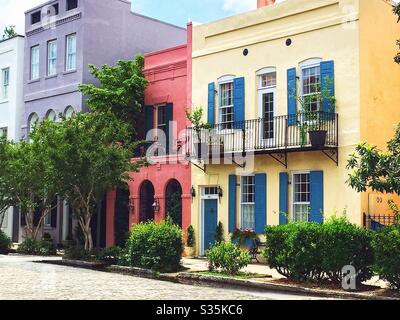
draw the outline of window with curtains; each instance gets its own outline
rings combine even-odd
[[[220,129],[232,129],[233,127],[234,118],[233,87],[233,81],[231,82],[221,83],[219,86],[219,106],[218,108],[219,122],[221,126]]]
[[[73,35],[68,35],[66,39],[66,71],[71,71],[76,70],[76,66],[77,42],[76,34],[71,34]]]
[[[293,174],[292,184],[293,190],[293,221],[302,221],[307,222],[309,221],[310,211],[310,172],[305,172],[303,173],[297,173]]]
[[[48,63],[47,72],[48,76],[51,76],[56,74],[57,72],[57,41],[55,40],[48,42]]]
[[[304,102],[304,108],[305,108],[304,112],[313,112],[321,110],[321,99],[320,95],[321,91],[321,75],[319,62],[318,64],[306,65],[301,68],[301,92],[302,98]]]
[[[8,68],[6,68],[1,71],[2,89],[2,99],[7,99],[8,97],[9,82],[10,74],[10,69]]]
[[[38,45],[31,48],[31,55],[30,53],[31,61],[31,80],[35,80],[39,78],[39,47]]]
[[[242,176],[241,179],[241,229],[255,229],[255,176]]]

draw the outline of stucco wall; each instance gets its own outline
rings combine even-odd
[[[346,208],[348,217],[352,222],[361,223],[360,206],[360,196],[344,184],[348,173],[345,168],[347,158],[360,139],[360,97],[358,0],[320,0],[316,1],[288,0],[283,3],[205,25],[194,27],[193,39],[193,105],[207,106],[207,84],[225,75],[245,76],[245,109],[246,119],[255,119],[259,117],[256,72],[263,68],[272,66],[277,68],[277,98],[276,115],[287,115],[287,69],[297,67],[299,74],[299,63],[310,58],[320,58],[324,60],[335,60],[335,86],[339,119],[339,167],[320,152],[312,152],[289,154],[288,169],[266,155],[256,156],[254,168],[248,168],[249,173],[267,173],[267,224],[275,224],[279,223],[279,173],[301,170],[324,170],[324,209],[326,218],[337,210],[341,213]],[[207,166],[207,174],[192,166],[192,178],[196,187],[208,185],[221,185],[225,192],[219,204],[219,218],[224,224],[226,232],[228,224],[228,175],[234,173],[235,167],[224,165]],[[192,205],[192,220],[197,233],[200,228],[199,196]],[[292,45],[288,47],[284,44],[287,38],[292,38]],[[245,57],[242,53],[246,47],[250,53]],[[352,10],[349,15],[349,5]]]
[[[23,96],[22,92],[23,88],[23,70],[24,66],[23,62],[24,50],[24,38],[20,36],[1,42],[0,43],[0,71],[8,67],[10,71],[8,94],[8,99],[3,99],[0,92],[0,128],[7,128],[8,132],[7,135],[9,140],[19,141],[20,137],[20,128],[23,109]],[[4,222],[2,228],[8,236],[12,237],[13,215],[13,208],[10,208],[7,213],[7,217]]]

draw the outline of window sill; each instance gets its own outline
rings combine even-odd
[[[37,82],[40,82],[40,78],[32,80],[30,80],[26,83],[30,84],[35,83]]]
[[[76,73],[77,71],[77,69],[73,69],[75,70],[64,71],[63,74],[64,75],[73,74],[71,73]]]
[[[8,97],[7,99],[0,99],[0,104],[4,104],[9,102],[9,101]]]
[[[58,77],[58,74],[53,74],[55,75],[50,75],[45,77],[45,80],[56,78]]]

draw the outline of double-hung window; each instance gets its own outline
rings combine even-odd
[[[301,81],[302,99],[304,103],[304,112],[313,112],[321,110],[321,78],[320,67],[319,62],[318,64],[308,65],[301,68]]]
[[[35,80],[39,78],[39,57],[40,59],[39,51],[39,47],[38,45],[31,48],[31,55],[30,53],[31,59],[31,80]]]
[[[218,112],[219,116],[220,129],[232,129],[233,127],[234,118],[233,87],[233,81],[227,82],[219,84],[219,108]]]
[[[259,85],[258,89],[259,95],[259,116],[262,120],[262,129],[260,134],[262,135],[262,140],[266,141],[274,139],[275,135],[275,119],[276,97],[276,92],[277,74],[275,68],[266,68],[259,73]]]
[[[55,40],[48,42],[48,76],[51,76],[56,74],[57,72],[57,44],[56,40]]]
[[[9,79],[10,77],[10,69],[8,68],[6,68],[2,70],[1,74],[1,78],[2,82],[1,81],[2,87],[2,97],[3,99],[7,99],[8,97]]]
[[[66,37],[66,71],[71,71],[76,70],[76,63],[77,45],[77,41],[76,34],[73,34]]]
[[[299,221],[308,222],[310,213],[310,172],[304,172],[302,173],[297,173],[293,174],[293,179],[292,183],[293,189],[293,221]]]
[[[241,179],[241,225],[242,229],[246,229],[253,230],[255,229],[255,176],[243,176]]]

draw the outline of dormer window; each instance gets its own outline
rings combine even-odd
[[[37,23],[41,21],[41,11],[38,11],[31,14],[31,23],[32,25]]]
[[[75,9],[78,7],[78,0],[67,0],[67,11]]]

